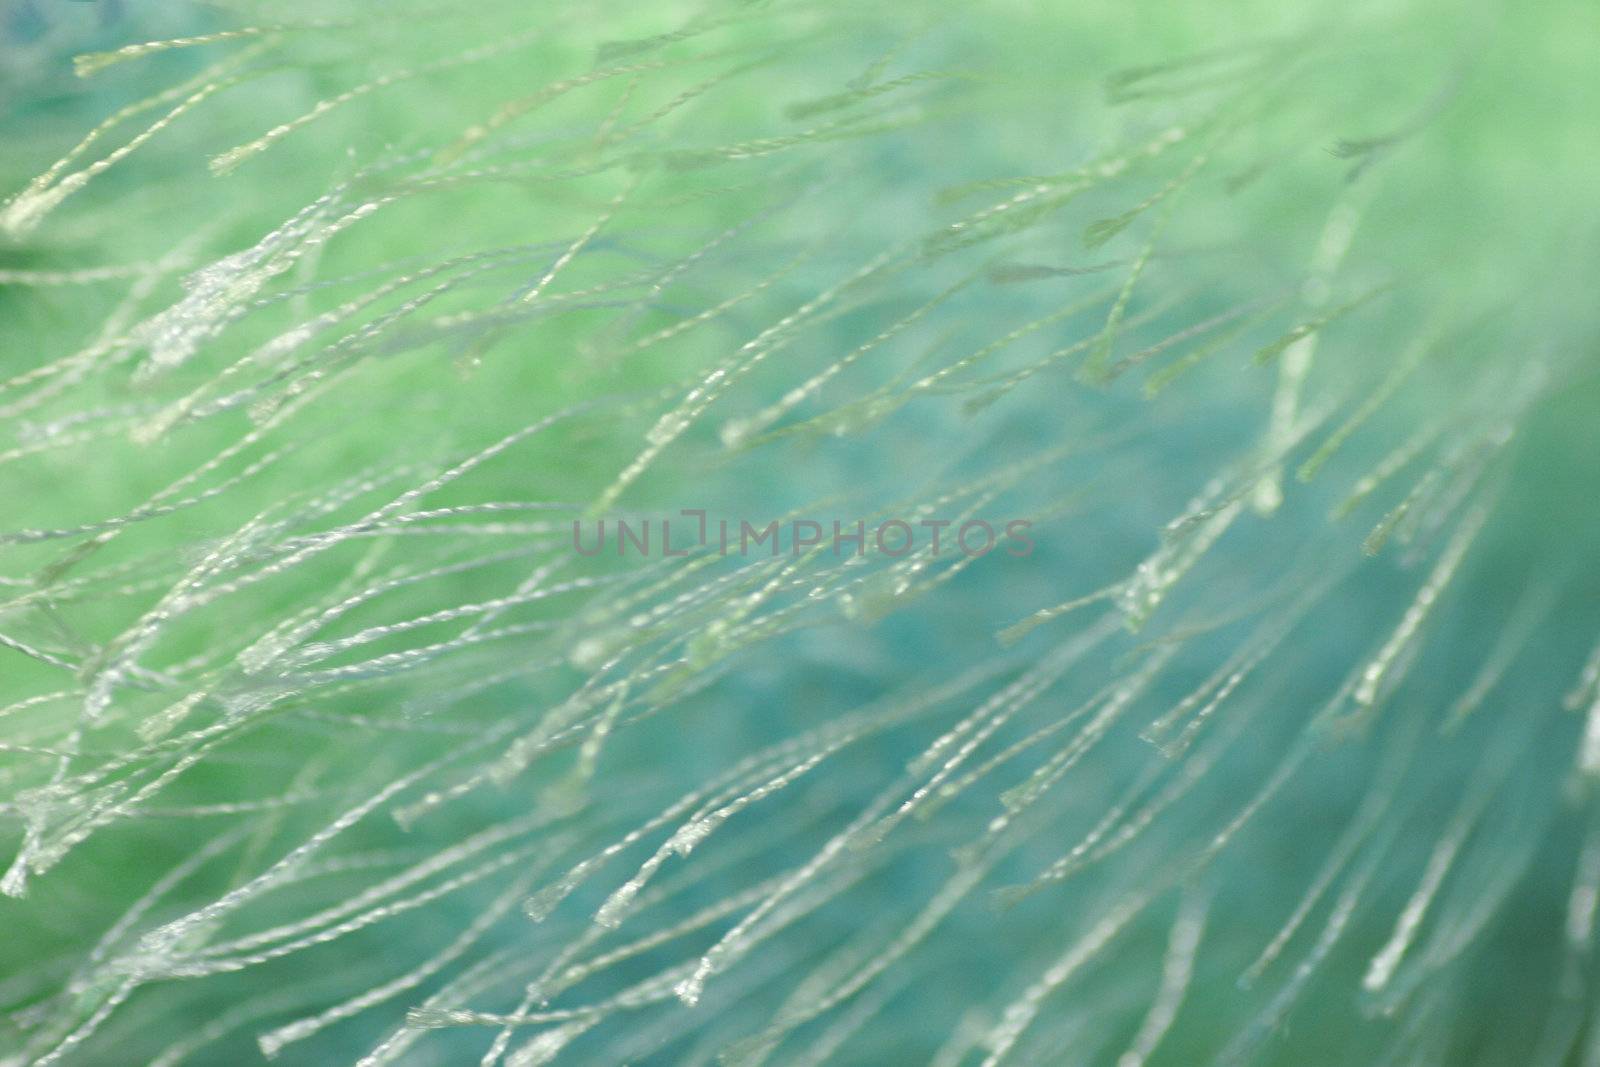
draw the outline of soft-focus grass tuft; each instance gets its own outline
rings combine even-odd
[[[277,4],[59,5],[0,0],[0,500],[0,1064],[425,1063],[1409,1063],[1596,1063],[1592,949],[1600,876],[1600,614],[1596,372],[1593,5],[1277,4],[845,5],[802,0],[578,6]],[[831,544],[744,555],[576,553],[573,524],[691,518],[752,522],[1031,522],[1032,553],[836,552]]]

